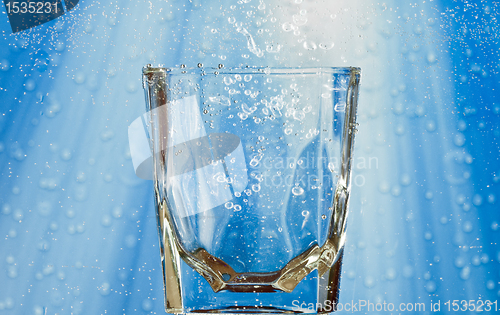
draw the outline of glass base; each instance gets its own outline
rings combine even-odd
[[[179,290],[180,295],[175,294],[174,290],[167,290],[165,312],[174,313],[212,314],[216,313],[251,314],[261,313],[272,314],[294,313],[311,314],[321,314],[333,312],[338,302],[342,259],[342,250],[338,259],[334,264],[323,276],[319,276],[316,269],[301,280],[292,292],[284,292],[280,291],[270,292],[232,292],[228,290],[214,292],[207,280],[181,260],[179,266],[179,275],[183,278]],[[166,277],[171,280],[175,280],[167,274]]]

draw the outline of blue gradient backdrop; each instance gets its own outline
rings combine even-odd
[[[448,300],[500,300],[500,184],[499,3],[495,1],[363,1],[251,0],[229,1],[113,1],[109,3],[81,0],[76,7],[57,19],[12,35],[5,6],[0,13],[0,314],[160,314],[164,313],[161,269],[151,183],[135,176],[128,147],[127,126],[145,110],[140,68],[148,63],[177,67],[183,64],[194,68],[199,62],[206,66],[358,66],[362,68],[359,115],[349,219],[342,277],[340,303],[363,300],[378,303],[425,303],[425,313],[432,314],[430,304],[440,301],[442,313],[446,313]]]

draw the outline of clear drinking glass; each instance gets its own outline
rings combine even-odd
[[[350,188],[350,176],[360,72],[360,68],[292,68],[168,69],[148,66],[142,69],[148,114],[146,122],[153,159],[153,175],[164,280],[166,311],[170,313],[282,313],[286,312],[321,313],[334,311],[338,295],[341,261]]]

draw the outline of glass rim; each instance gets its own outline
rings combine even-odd
[[[153,66],[149,64],[143,67],[143,75],[158,75],[163,76],[168,74],[179,75],[205,75],[244,74],[285,75],[296,75],[319,74],[329,73],[334,74],[360,74],[362,68],[349,66],[345,67],[252,67],[248,66],[244,67],[199,67],[195,68],[191,67],[183,67],[173,68],[158,66]]]

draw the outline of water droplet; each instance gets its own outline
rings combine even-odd
[[[101,219],[101,225],[105,227],[107,227],[111,226],[112,222],[112,219],[110,215],[105,214]]]
[[[38,243],[37,247],[40,251],[45,252],[49,250],[50,248],[50,243],[46,240],[42,240]]]
[[[2,71],[6,71],[9,70],[10,66],[10,62],[6,59],[4,59],[0,61],[0,68]]]
[[[477,194],[475,195],[474,196],[472,202],[475,206],[481,206],[482,204],[482,200],[483,200],[481,195]]]
[[[131,234],[125,237],[125,244],[128,248],[132,248],[136,246],[137,240],[137,238],[133,235]]]
[[[409,265],[405,265],[403,268],[403,275],[405,278],[409,278],[413,276],[413,267]]]
[[[54,231],[58,230],[58,226],[57,222],[51,222],[49,226],[50,230]]]
[[[498,222],[494,221],[491,223],[491,228],[493,231],[497,231],[499,228],[500,227]]]
[[[12,279],[17,278],[18,275],[17,266],[8,266],[7,269],[7,273],[8,277]]]
[[[78,172],[76,177],[76,181],[82,183],[86,181],[86,175],[83,171],[79,171],[81,172]]]
[[[465,258],[461,256],[460,256],[455,259],[454,263],[457,268],[460,268],[464,267],[466,262],[465,263]]]
[[[36,87],[35,81],[32,79],[28,79],[24,84],[26,90],[29,91],[33,91]]]
[[[102,296],[106,296],[110,294],[110,284],[106,282],[104,282],[98,289],[100,293]]]
[[[62,159],[66,161],[71,159],[71,151],[68,149],[63,149],[60,154]]]
[[[83,84],[84,83],[86,78],[84,73],[80,72],[77,72],[74,76],[73,78],[75,82],[75,83],[79,84]]]
[[[10,264],[14,264],[15,260],[15,259],[12,255],[8,255],[6,258],[6,263]]]
[[[411,181],[411,177],[407,174],[402,174],[400,180],[401,185],[406,186],[410,185]]]
[[[468,280],[470,276],[470,268],[471,267],[467,266],[463,268],[460,273],[460,278],[464,280]]]
[[[432,233],[430,231],[426,231],[428,232],[425,232],[424,237],[425,240],[431,240],[432,238]]]
[[[129,82],[126,84],[126,88],[127,92],[131,93],[135,93],[137,90],[137,86],[136,82],[132,81],[133,82]]]
[[[481,256],[481,261],[483,264],[487,264],[490,260],[488,254],[484,253]]]
[[[100,137],[102,141],[108,141],[114,137],[114,132],[111,130],[107,129],[102,132],[101,131]]]
[[[436,285],[434,281],[430,281],[425,285],[425,289],[426,287],[427,292],[432,293],[436,291]]]
[[[368,276],[364,279],[364,283],[365,287],[369,288],[373,288],[374,287],[376,283],[375,284],[375,280],[372,276]]]
[[[390,186],[388,182],[386,181],[382,181],[379,185],[379,191],[384,194],[389,192],[390,190]]]
[[[145,311],[151,311],[153,308],[153,304],[151,300],[149,299],[145,299],[144,301],[143,299],[142,305],[142,309]]]
[[[436,62],[436,58],[437,58],[435,54],[436,53],[431,52],[430,53],[429,52],[427,56],[427,60],[429,63],[433,63]]]
[[[117,206],[118,207],[114,207],[112,213],[114,218],[116,219],[120,218],[123,214],[123,211],[121,207]]]
[[[427,121],[426,125],[426,129],[428,132],[432,132],[436,130],[436,125],[435,121],[431,120]]]
[[[455,135],[454,139],[454,143],[455,145],[460,147],[464,145],[465,143],[465,136],[461,133],[459,133]]]
[[[465,221],[462,228],[464,232],[468,233],[472,231],[473,227],[472,223],[469,221]]]
[[[70,209],[66,210],[66,216],[69,218],[74,218],[76,215],[76,213],[74,209]]]
[[[14,209],[13,215],[13,219],[16,221],[21,221],[24,217],[23,211],[20,209],[16,209],[15,211]]]
[[[41,201],[39,202],[38,202],[37,206],[39,214],[44,217],[49,216],[52,211],[52,207],[49,201]]]
[[[495,287],[495,282],[493,280],[489,280],[486,282],[486,286],[488,290],[493,290]]]
[[[8,232],[8,237],[13,238],[15,238],[17,235],[17,231],[14,229],[10,229]]]
[[[297,195],[295,196],[302,195],[304,193],[304,189],[303,188],[299,186],[296,186],[292,188],[292,194]]]
[[[387,280],[392,280],[396,279],[397,273],[395,269],[394,268],[390,268],[388,269],[387,270],[385,276]]]
[[[21,191],[20,187],[16,185],[16,187],[15,185],[12,189],[12,193],[15,195],[17,195],[21,193]]]

